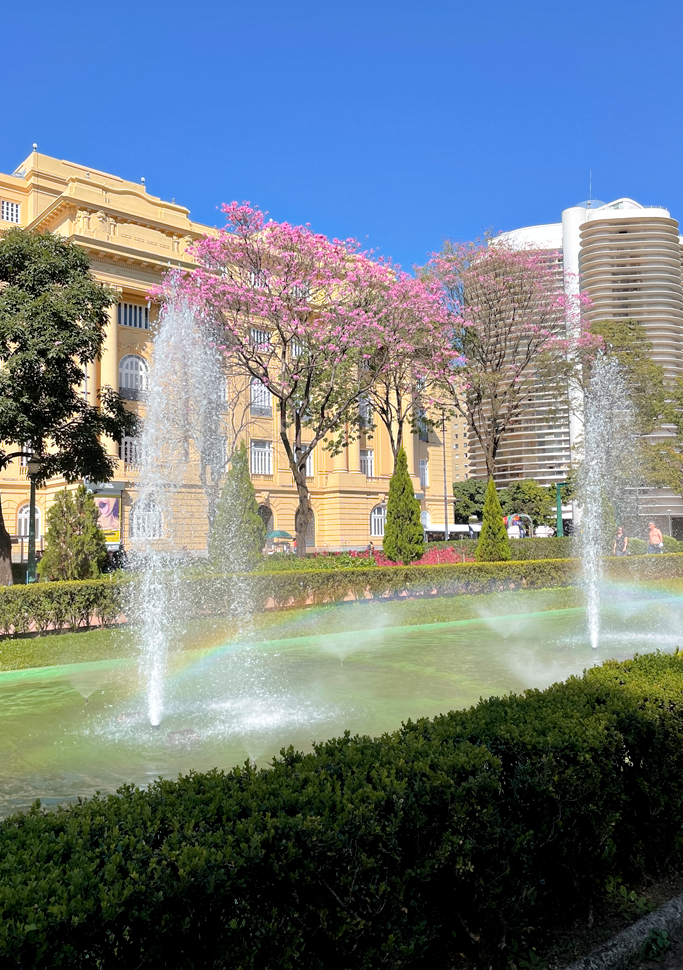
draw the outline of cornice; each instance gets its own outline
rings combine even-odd
[[[204,231],[192,227],[192,223],[188,221],[187,225],[175,225],[161,220],[132,213],[103,202],[96,202],[73,195],[62,195],[38,215],[26,228],[31,229],[36,229],[48,223],[64,210],[73,209],[74,213],[81,210],[91,213],[103,212],[117,222],[140,226],[158,231],[164,235],[170,237],[199,239],[206,235]],[[210,227],[203,227],[206,231],[211,232]]]

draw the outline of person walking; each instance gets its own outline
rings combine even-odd
[[[648,542],[649,540],[648,551],[649,554],[662,553],[664,548],[663,539],[663,535],[654,522],[648,522],[649,533]]]
[[[623,527],[618,527],[613,546],[613,555],[618,556],[623,556],[628,555],[627,549],[628,547],[628,537],[625,535]]]

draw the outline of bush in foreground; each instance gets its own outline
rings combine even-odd
[[[381,739],[345,736],[316,746],[310,755],[286,749],[266,771],[249,766],[155,783],[147,792],[125,787],[117,796],[97,797],[49,814],[35,808],[0,825],[0,963],[30,968],[156,966],[196,967],[363,970],[505,965],[507,943],[523,929],[556,927],[587,911],[610,877],[639,875],[645,868],[665,865],[679,852],[683,814],[683,654],[609,663],[549,689],[482,701],[474,708],[408,724]]]

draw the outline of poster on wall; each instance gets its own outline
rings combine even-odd
[[[104,535],[107,544],[120,544],[121,538],[120,513],[120,508],[121,496],[111,496],[95,495],[94,500],[99,512],[98,517],[98,524]]]
[[[84,483],[87,489],[93,494],[93,498],[98,511],[98,525],[104,534],[106,543],[109,549],[119,548],[121,544],[121,523],[122,493],[126,483],[113,481],[104,483],[96,482],[91,482],[85,479]]]

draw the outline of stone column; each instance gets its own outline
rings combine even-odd
[[[108,385],[118,392],[118,368],[119,362],[118,339],[118,309],[115,305],[109,308],[109,322],[106,329],[102,356],[99,369],[100,373],[99,388]],[[118,455],[118,445],[110,439],[106,439],[107,451],[112,455]],[[94,386],[92,387],[93,397],[96,398]]]

